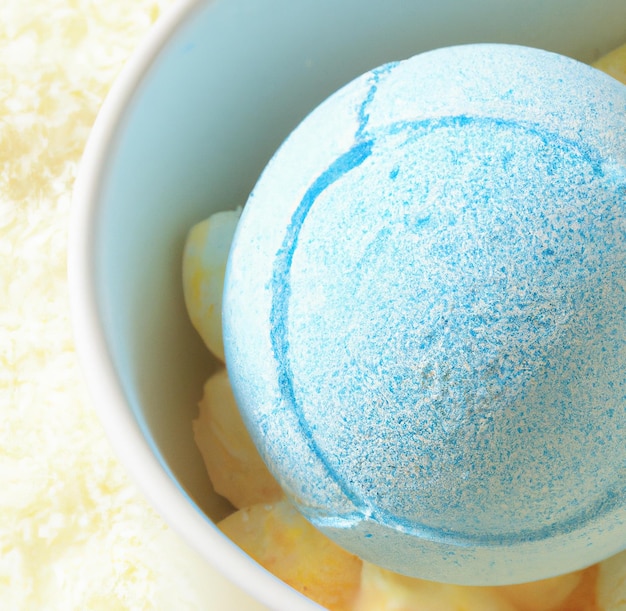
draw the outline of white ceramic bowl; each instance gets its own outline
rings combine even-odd
[[[317,607],[265,572],[220,534],[213,521],[223,516],[227,506],[213,493],[192,437],[191,424],[205,378],[214,365],[186,317],[181,289],[181,255],[185,235],[191,225],[215,211],[243,204],[265,164],[284,138],[308,112],[335,89],[371,67],[435,47],[468,42],[508,42],[540,47],[589,61],[623,42],[626,5],[622,0],[439,0],[388,0],[380,2],[357,0],[181,0],[161,19],[117,81],[100,113],[87,147],[75,190],[70,247],[70,283],[77,348],[104,425],[126,466],[163,517],[225,575],[267,606],[292,611]]]

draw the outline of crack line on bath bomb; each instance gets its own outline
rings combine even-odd
[[[389,74],[400,62],[392,62],[384,65],[371,71],[369,80],[370,87],[358,110],[359,125],[355,133],[355,139],[358,141],[363,138],[370,116],[367,109],[373,100],[377,91],[381,76]]]
[[[295,415],[308,446],[341,491],[359,513],[350,512],[342,516],[313,517],[309,514],[309,520],[330,526],[333,521],[348,523],[355,522],[360,518],[370,519],[404,532],[434,540],[446,540],[457,545],[478,542],[485,544],[523,542],[541,539],[550,535],[570,533],[581,525],[579,516],[584,515],[585,523],[615,509],[620,502],[621,494],[608,490],[606,498],[597,500],[577,517],[536,529],[527,529],[504,535],[473,535],[435,528],[396,516],[387,510],[373,507],[356,493],[320,449],[314,438],[314,434],[296,398],[291,367],[289,360],[288,313],[291,290],[290,276],[293,257],[297,248],[300,231],[311,209],[321,194],[348,173],[361,165],[372,154],[377,138],[370,134],[367,140],[358,140],[353,147],[334,161],[308,188],[292,216],[280,249],[276,253],[271,279],[272,295],[270,318],[270,338],[273,354],[277,363],[278,385],[284,399]],[[604,177],[603,161],[598,152],[581,140],[574,140],[546,130],[534,123],[499,118],[462,115],[455,115],[412,121],[399,121],[386,126],[379,131],[385,135],[395,135],[404,131],[413,132],[412,137],[422,137],[440,128],[461,127],[472,124],[487,124],[513,129],[521,129],[536,136],[544,143],[560,149],[574,149],[589,166],[596,177]],[[359,111],[360,122],[357,134],[364,134],[370,116],[364,110],[374,97],[377,84],[373,83]]]
[[[313,438],[313,433],[298,405],[293,386],[293,376],[288,358],[289,342],[287,335],[288,315],[288,304],[291,292],[290,273],[293,256],[297,247],[299,232],[309,211],[321,193],[346,174],[363,163],[371,155],[373,140],[367,140],[357,144],[328,167],[311,185],[293,214],[281,247],[276,255],[272,278],[272,300],[270,316],[270,337],[272,348],[278,369],[278,386],[284,398],[295,414],[304,437],[311,450],[321,463],[343,493],[356,508],[364,508],[354,493],[350,492],[343,479],[319,449]]]
[[[556,536],[563,536],[571,534],[589,522],[621,507],[624,490],[617,492],[612,489],[607,491],[606,496],[595,501],[580,512],[557,524],[548,524],[536,529],[525,529],[506,534],[474,534],[420,524],[400,518],[384,510],[378,509],[368,515],[350,514],[343,516],[320,517],[303,510],[303,514],[313,525],[322,530],[329,529],[341,529],[358,522],[365,518],[383,526],[392,527],[397,531],[418,538],[433,542],[438,542],[461,548],[473,546],[486,547],[495,547],[528,543]]]

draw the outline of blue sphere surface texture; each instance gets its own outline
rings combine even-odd
[[[372,70],[335,93],[302,122],[268,163],[244,210],[229,257],[223,307],[227,366],[237,401],[264,460],[302,514],[332,539],[364,559],[405,575],[463,584],[500,584],[536,580],[581,568],[621,550],[626,541],[626,87],[587,65],[549,52],[517,46],[484,44],[443,48]]]

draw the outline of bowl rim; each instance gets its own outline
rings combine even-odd
[[[70,313],[75,348],[88,393],[107,436],[116,454],[138,488],[170,527],[176,532],[210,564],[228,580],[259,602],[270,608],[298,611],[312,611],[321,607],[284,583],[258,564],[215,527],[209,527],[210,521],[173,480],[154,453],[134,416],[117,374],[100,315],[96,283],[94,246],[105,176],[120,133],[132,102],[159,56],[173,38],[197,13],[213,4],[216,0],[176,0],[159,18],[140,42],[116,78],[99,111],[90,133],[80,162],[72,196],[69,225],[67,271]]]

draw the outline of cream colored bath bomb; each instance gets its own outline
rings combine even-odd
[[[478,611],[516,611],[515,607],[492,588],[484,587],[459,586],[412,578],[393,573],[371,564],[364,562],[361,588],[354,611],[455,611],[459,610]]]
[[[331,611],[351,611],[360,584],[361,560],[343,550],[313,527],[300,515],[288,501],[284,500],[273,504],[260,504],[237,512],[219,523],[219,528],[253,558],[268,570],[294,588]]]
[[[188,313],[192,323],[213,355],[224,362],[224,351],[222,335],[222,297],[226,264],[231,242],[242,209],[216,212],[208,218],[192,227],[186,241],[183,258],[183,292]]]
[[[602,57],[593,64],[595,67],[609,74],[626,85],[626,43],[612,51]]]
[[[210,478],[216,492],[226,498],[237,508],[245,507],[258,503],[278,500],[283,494],[281,489],[261,459],[242,420],[231,389],[226,370],[222,369],[208,379],[204,387],[204,395],[199,404],[199,416],[193,423],[194,438],[201,453]]]
[[[602,611],[626,611],[626,551],[621,553],[600,563],[597,586],[597,601],[599,606]]]

